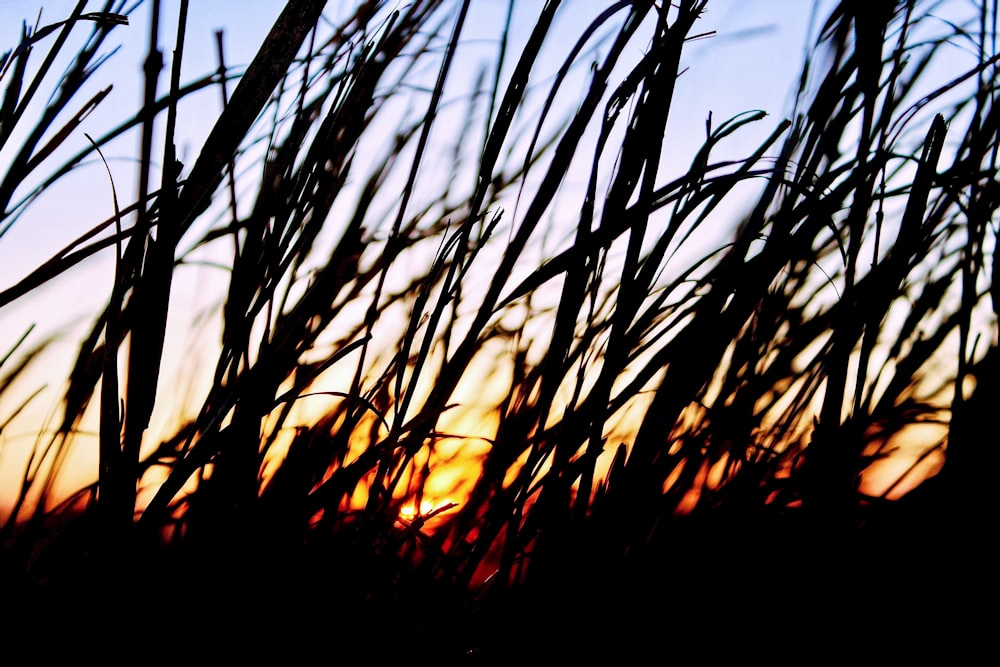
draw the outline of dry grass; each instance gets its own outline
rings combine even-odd
[[[706,139],[682,176],[664,179],[667,128],[679,75],[706,1],[616,3],[595,14],[581,36],[559,36],[563,63],[554,78],[542,78],[560,2],[544,3],[524,40],[501,26],[494,57],[470,89],[456,72],[472,2],[430,0],[389,9],[364,1],[342,23],[318,22],[324,2],[290,3],[241,77],[220,69],[191,84],[180,81],[183,41],[166,48],[151,25],[145,101],[133,116],[62,163],[58,146],[81,133],[75,118],[102,99],[77,100],[124,8],[116,5],[31,33],[3,60],[1,235],[26,218],[46,189],[126,132],[140,135],[135,194],[116,188],[112,216],[0,293],[3,306],[43,298],[45,285],[69,278],[86,257],[113,257],[114,284],[69,367],[54,429],[41,428],[16,504],[3,524],[3,587],[47,610],[120,589],[92,625],[100,633],[147,599],[154,617],[221,638],[214,616],[325,632],[347,652],[369,630],[406,655],[490,657],[522,650],[534,636],[562,656],[680,647],[691,628],[752,642],[756,633],[834,632],[813,615],[834,604],[909,605],[915,619],[924,593],[910,575],[950,591],[979,580],[996,456],[987,421],[997,395],[997,301],[993,286],[997,232],[996,3],[984,3],[967,26],[939,23],[931,3],[837,3],[805,64],[795,108],[784,122],[755,112],[706,123]],[[178,280],[209,261],[225,274],[206,382],[180,407],[166,399]],[[925,453],[945,460],[940,473],[897,502],[862,486],[864,475],[921,424],[938,424],[944,436]],[[26,334],[2,360],[3,428],[20,423],[35,395],[23,379],[51,343],[23,323]],[[214,86],[226,102],[193,163],[180,165],[173,139],[191,97]],[[65,500],[53,488],[85,428],[96,428],[100,462],[96,480]],[[444,501],[435,476],[477,451],[456,506],[401,517],[403,505]],[[72,29],[95,35],[60,79],[34,51],[61,52]],[[741,161],[713,157],[732,134],[769,123],[765,141]],[[469,439],[460,417],[478,395],[491,429]],[[957,45],[967,52],[964,71],[937,68],[943,51]],[[57,91],[36,118],[24,114],[42,85]],[[757,198],[733,226],[733,200],[750,185]],[[551,224],[554,208],[579,212],[568,232]],[[720,228],[733,231],[709,252],[691,252]],[[165,48],[171,53],[169,85],[159,89],[158,66]],[[554,630],[552,620],[594,629],[593,637]],[[150,429],[165,412],[180,426],[163,436]],[[859,640],[869,620],[837,633]],[[592,47],[595,65],[582,77],[579,68]]]

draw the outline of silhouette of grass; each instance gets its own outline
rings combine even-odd
[[[247,641],[240,633],[263,624],[300,642],[274,643],[276,652],[302,650],[311,636],[349,654],[377,636],[381,653],[478,662],[523,658],[526,648],[564,658],[673,652],[713,632],[754,653],[759,635],[859,638],[821,616],[831,608],[901,608],[910,622],[929,609],[918,579],[937,587],[933,604],[951,604],[986,572],[996,448],[987,436],[996,395],[998,302],[993,285],[997,232],[996,3],[984,3],[969,26],[936,22],[930,2],[834,3],[804,64],[794,109],[786,121],[752,110],[720,123],[708,115],[704,142],[683,174],[665,179],[668,127],[677,83],[707,0],[607,3],[570,42],[552,26],[564,3],[543,3],[527,36],[512,34],[511,5],[492,61],[468,88],[461,55],[472,2],[417,1],[394,9],[363,1],[342,22],[320,21],[325,2],[289,2],[242,75],[227,69],[219,35],[219,70],[191,84],[181,82],[187,3],[181,2],[167,90],[160,90],[159,2],[152,3],[143,105],[134,115],[62,163],[54,158],[105,93],[73,106],[102,63],[100,44],[127,19],[118,3],[32,31],[0,61],[0,141],[9,158],[0,187],[1,237],[60,179],[122,134],[138,132],[137,191],[100,224],[0,293],[0,307],[36,298],[87,258],[114,254],[114,284],[68,371],[54,430],[43,426],[3,527],[2,586],[28,626],[59,608],[105,599],[105,612],[75,621],[86,633],[185,623],[184,640]],[[190,410],[167,401],[162,384],[174,361],[165,353],[178,307],[172,285],[205,261],[224,270],[212,364]],[[912,471],[874,493],[863,478],[920,425],[945,433],[924,454],[944,457],[940,472],[897,500]],[[24,420],[39,393],[23,384],[52,341],[28,331],[1,360],[2,429]],[[216,86],[225,102],[192,165],[180,164],[174,140],[191,96]],[[55,491],[71,449],[95,426],[100,459],[95,481],[65,499]],[[94,30],[36,118],[25,114],[70,35],[85,20]],[[714,154],[734,133],[771,122],[764,141],[742,160],[718,160]],[[958,43],[972,56],[966,68],[941,74],[942,51]],[[466,478],[443,493],[437,477],[458,466]],[[564,58],[551,78],[544,62],[555,40]],[[175,417],[172,434],[150,428],[163,411]],[[751,207],[733,208],[746,186],[758,186]],[[32,74],[28,58],[46,43],[50,51]],[[554,210],[574,212],[569,229],[552,222]],[[485,430],[468,433],[462,415],[477,417]],[[727,241],[696,251],[726,228]],[[582,77],[583,53],[598,53]]]

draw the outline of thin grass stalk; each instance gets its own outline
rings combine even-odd
[[[440,105],[443,92],[469,8],[469,0],[464,0],[461,5],[453,27],[428,105],[407,179],[403,189],[402,198],[386,245],[393,246],[399,237],[399,233],[415,184],[419,167]],[[390,444],[398,439],[401,426],[412,396],[408,392],[405,396],[402,391],[403,375],[409,355],[407,346],[400,351],[395,390],[398,403],[398,419],[394,420],[395,427],[388,436]],[[419,352],[413,368],[413,378],[419,377],[429,351],[425,344]],[[380,273],[375,292],[377,300],[383,289],[386,272]],[[428,324],[428,334],[424,340],[429,342],[437,328],[437,322],[432,319]],[[383,463],[377,474],[378,478],[385,480],[388,474],[388,458]],[[373,325],[375,313],[374,304],[366,316],[366,323],[370,332]],[[376,503],[386,500],[372,495],[369,499],[369,508],[374,508]],[[385,493],[392,494],[393,484],[386,484]]]
[[[41,162],[35,158],[37,147],[61,111],[70,103],[87,79],[106,58],[93,62],[98,49],[112,26],[122,23],[120,19],[104,24],[98,22],[90,41],[78,54],[71,67],[63,77],[59,92],[45,107],[40,117],[23,142],[0,184],[0,210],[5,218],[14,212],[10,205],[16,190]],[[86,3],[81,0],[75,7],[69,18],[62,23],[54,42],[36,73],[26,87],[22,89],[22,81],[25,71],[25,64],[32,48],[29,41],[18,55],[19,67],[12,73],[16,78],[8,83],[7,94],[4,104],[13,107],[0,128],[3,146],[20,121],[52,66],[58,54],[63,50],[72,29],[79,20]],[[100,95],[84,106],[83,114],[100,102]],[[0,226],[0,238],[4,235],[13,223],[13,219]],[[106,12],[109,17],[128,20],[123,15]],[[50,142],[48,150],[54,149],[54,142]],[[112,8],[109,1],[107,9]]]

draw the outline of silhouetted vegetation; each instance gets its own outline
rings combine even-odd
[[[207,636],[292,652],[316,641],[335,649],[488,662],[536,651],[561,656],[673,654],[711,632],[732,642],[718,651],[764,652],[789,635],[858,643],[895,621],[944,626],[967,591],[992,584],[998,362],[995,254],[998,230],[996,2],[962,4],[968,24],[943,21],[939,3],[907,0],[830,3],[803,68],[794,108],[705,119],[705,140],[695,155],[677,156],[667,124],[693,111],[673,103],[679,78],[700,76],[684,55],[711,0],[576,3],[591,13],[578,35],[554,28],[566,2],[527,3],[536,16],[528,36],[498,24],[492,57],[471,80],[462,36],[477,9],[471,1],[358,2],[350,17],[320,21],[324,1],[289,2],[246,70],[227,67],[220,35],[218,68],[197,81],[181,81],[187,2],[180,3],[176,44],[161,44],[159,2],[152,2],[143,104],[106,135],[85,137],[85,117],[107,94],[89,96],[109,34],[124,29],[130,9],[114,1],[89,14],[83,1],[66,21],[29,30],[0,63],[1,244],[56,184],[125,135],[139,137],[128,193],[110,166],[79,215],[108,210],[104,220],[0,292],[0,307],[42,303],[85,262],[105,261],[114,281],[66,369],[44,361],[58,337],[21,321],[4,324],[25,332],[0,360],[0,438],[14,428],[38,435],[24,471],[0,530],[5,607],[21,609],[19,627],[72,625],[101,637],[151,627],[181,643]],[[202,146],[182,165],[174,141],[188,111],[214,91],[225,101]],[[92,482],[69,495],[57,492],[73,450],[99,451]],[[44,396],[31,373],[45,362],[45,377],[64,383],[52,423],[25,425]],[[751,128],[767,127],[761,145],[739,160],[715,157],[728,141]],[[873,471],[924,438],[914,466],[877,486]],[[199,314],[178,302],[176,282],[206,274]],[[50,64],[86,29],[93,32],[61,75]],[[199,348],[171,357],[172,336],[183,339],[207,321]],[[180,401],[169,383],[185,365],[200,378]],[[927,479],[927,458],[944,461]]]

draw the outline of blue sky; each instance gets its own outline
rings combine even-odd
[[[691,111],[673,116],[669,139],[681,157],[676,168],[683,169],[703,139],[705,119],[711,111],[715,125],[736,114],[752,109],[762,109],[775,117],[736,136],[726,147],[739,153],[741,144],[749,148],[770,131],[787,107],[805,45],[813,3],[784,0],[712,0],[697,32],[717,31],[714,37],[690,44],[688,70],[679,86],[677,108]],[[60,189],[34,203],[25,218],[4,238],[0,249],[6,257],[0,270],[0,284],[5,287],[111,212],[111,191],[104,168],[95,162],[67,178]],[[191,2],[185,49],[183,81],[193,80],[216,69],[215,31],[224,30],[227,64],[237,68],[249,61],[284,3],[273,0],[216,0]],[[95,138],[139,108],[141,93],[141,66],[147,47],[150,2],[146,1],[132,13],[130,25],[113,31],[104,51],[120,48],[93,78],[93,91],[112,83],[113,89],[104,103],[90,115],[82,129]],[[477,0],[466,34],[468,47],[454,77],[468,76],[491,56],[507,4],[506,0]],[[71,15],[75,0],[0,1],[0,47],[11,48],[19,38],[22,19],[34,24],[41,8],[41,25],[48,25]],[[218,92],[210,89],[181,111],[179,153],[181,160],[190,164],[218,109]],[[567,0],[556,33],[568,35],[565,43],[553,42],[551,71],[558,69],[559,59],[594,14],[590,0]],[[123,201],[132,194],[128,185],[136,169],[128,162],[136,152],[136,136],[104,149]],[[160,46],[167,64],[160,79],[161,92],[167,85],[178,5],[176,0],[162,1]],[[514,32],[525,35],[537,10],[534,2],[521,2],[514,23]],[[343,16],[355,3],[332,0],[327,5],[328,17]],[[40,43],[32,61],[38,63],[51,39]],[[81,132],[71,147],[74,152],[87,148]],[[104,3],[91,1],[86,11],[99,11]],[[84,24],[75,33],[81,38],[90,32]],[[0,167],[9,159],[9,154],[0,152]],[[93,204],[93,212],[81,210],[81,203]]]

